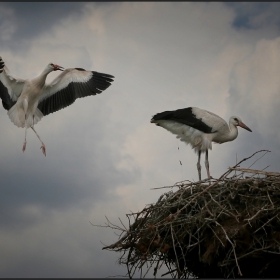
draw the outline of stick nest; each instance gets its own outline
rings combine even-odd
[[[218,179],[209,179],[197,182],[184,181],[177,183],[167,192],[161,195],[156,203],[146,206],[141,212],[127,214],[129,225],[128,230],[122,223],[122,227],[114,225],[107,219],[108,223],[106,227],[120,230],[119,239],[116,243],[102,248],[122,253],[118,262],[127,266],[128,276],[132,278],[136,271],[140,271],[140,277],[145,277],[151,268],[155,277],[161,267],[165,265],[169,271],[159,276],[169,275],[174,278],[205,277],[221,277],[226,278],[251,277],[279,277],[280,257],[280,173],[265,172],[258,170],[238,168],[238,164],[230,169]],[[232,172],[237,173],[233,176],[229,177]]]

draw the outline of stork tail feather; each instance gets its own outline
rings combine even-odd
[[[7,113],[10,119],[16,126],[24,128],[25,126],[25,113],[22,107],[23,106],[18,106],[17,102]],[[41,112],[37,107],[34,115],[34,119],[32,114],[29,114],[27,117],[26,123],[27,127],[28,128],[34,125],[40,121],[43,116],[42,112]]]

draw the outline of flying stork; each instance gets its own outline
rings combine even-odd
[[[190,144],[198,155],[198,160],[197,165],[199,180],[201,180],[201,170],[200,159],[201,153],[205,152],[205,165],[207,172],[208,178],[210,178],[208,155],[208,149],[212,149],[212,142],[219,143],[219,144],[237,139],[238,132],[237,125],[251,132],[253,131],[243,123],[239,117],[233,115],[229,120],[229,126],[225,120],[212,112],[194,107],[190,107],[172,111],[165,111],[157,114],[152,117],[151,122],[166,129],[172,133],[177,135],[179,139],[187,144]]]
[[[32,79],[22,79],[12,76],[1,57],[0,58],[0,96],[4,109],[6,109],[10,119],[16,126],[25,128],[25,138],[22,150],[24,152],[26,148],[26,138],[27,130],[30,126],[42,144],[41,148],[44,155],[46,156],[46,149],[45,145],[35,130],[33,126],[45,116],[62,109],[72,104],[78,98],[99,94],[110,86],[113,81],[114,76],[94,71],[88,71],[82,68],[71,68],[65,69],[57,64],[49,63],[45,68],[40,75]],[[49,73],[58,70],[63,71],[49,84],[45,84],[46,78]]]

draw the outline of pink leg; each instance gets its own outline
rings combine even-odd
[[[206,150],[205,161],[205,165],[207,172],[207,173],[209,180],[211,178],[210,173],[209,167],[208,154],[208,150]]]
[[[200,182],[201,180],[201,164],[200,163],[201,151],[198,151],[198,158],[197,167],[199,179]]]
[[[35,133],[38,138],[42,144],[41,148],[44,155],[46,156],[46,149],[45,144],[44,144],[39,136],[35,130],[33,126],[31,126],[32,129]]]
[[[25,115],[25,139],[22,150],[24,152],[26,148],[27,140],[26,141],[27,131],[27,117],[28,103],[27,99],[24,99],[23,102],[23,108]]]
[[[27,129],[26,122],[26,118],[25,120],[25,138],[24,143],[22,149],[23,153],[25,151],[27,142],[26,138],[27,134]]]

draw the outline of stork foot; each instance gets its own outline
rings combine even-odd
[[[23,153],[24,152],[26,148],[27,141],[24,141],[23,147],[22,148]]]
[[[43,142],[42,141],[42,145],[41,148],[44,155],[46,156],[46,148]]]

